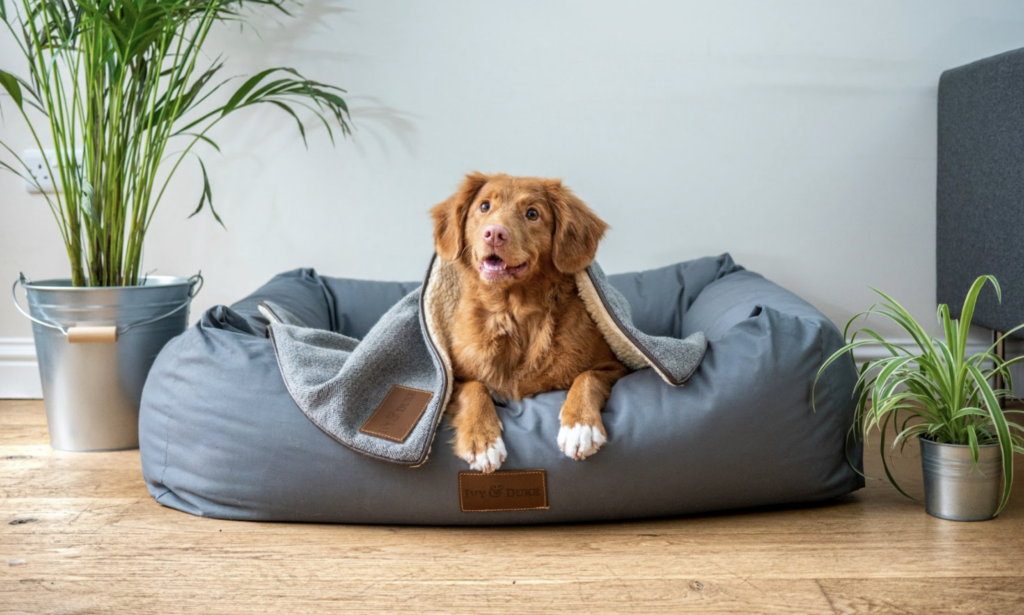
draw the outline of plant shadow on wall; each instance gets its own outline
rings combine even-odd
[[[343,50],[327,33],[335,32],[350,15],[359,15],[340,0],[312,0],[302,3],[302,10],[284,21],[280,13],[263,12],[251,21],[260,37],[233,37],[228,33],[226,43],[244,63],[251,58],[283,65],[300,65],[311,67],[321,74],[329,74],[339,66],[367,59],[361,53]],[[415,155],[417,146],[415,121],[419,117],[412,113],[391,107],[377,97],[358,94],[345,96],[352,115],[358,119],[358,126],[354,127],[352,145],[361,154],[367,154],[366,140],[371,138],[385,158],[390,156],[392,139],[396,140],[400,148],[408,155]],[[257,124],[259,118],[252,118],[254,131],[241,131],[245,134],[264,136],[266,123]],[[254,145],[261,142],[255,136],[250,139]],[[315,124],[309,129],[316,130],[323,127]]]
[[[341,88],[309,79],[287,66],[263,69],[247,77],[226,77],[224,56],[210,57],[202,51],[212,30],[221,24],[248,24],[254,9],[265,9],[289,18],[289,0],[0,0],[0,17],[20,48],[25,62],[20,74],[16,67],[0,65],[0,88],[7,94],[8,114],[12,106],[27,124],[38,148],[43,151],[46,133],[53,139],[54,160],[44,158],[46,171],[59,187],[57,192],[45,196],[67,250],[73,286],[130,286],[142,283],[139,272],[145,237],[166,189],[182,163],[193,158],[202,170],[203,182],[194,215],[207,207],[220,223],[200,150],[218,149],[214,127],[231,114],[258,106],[271,107],[288,116],[305,142],[310,116],[322,126],[333,143],[336,134],[350,135],[349,110]],[[0,165],[38,186],[35,174],[8,143],[0,139],[0,145],[14,160]]]

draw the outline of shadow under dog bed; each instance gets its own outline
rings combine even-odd
[[[434,525],[476,525],[603,521],[670,516],[748,507],[828,500],[863,487],[863,479],[847,462],[860,463],[860,448],[848,449],[847,434],[853,415],[856,372],[852,360],[835,362],[818,383],[816,413],[811,409],[811,385],[820,364],[844,342],[832,322],[805,301],[722,255],[639,273],[610,275],[607,280],[629,300],[634,325],[646,334],[681,338],[702,330],[709,339],[704,361],[684,387],[670,387],[651,368],[637,371],[616,382],[603,414],[609,442],[586,461],[572,461],[558,450],[559,410],[567,393],[556,391],[497,406],[509,455],[501,471],[541,470],[546,508],[492,512],[463,512],[467,464],[452,453],[445,419],[426,464],[414,468],[372,459],[345,447],[318,429],[299,409],[285,388],[258,303],[269,300],[309,325],[361,339],[383,314],[420,284],[325,278],[308,269],[282,273],[236,305],[211,307],[195,325],[166,345],[154,364],[144,389],[140,419],[142,469],[150,492],[161,504],[200,516],[245,520]]]

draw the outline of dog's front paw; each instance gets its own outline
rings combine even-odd
[[[558,434],[557,440],[560,450],[569,457],[576,460],[581,460],[597,452],[608,439],[600,425],[587,425],[576,423],[572,425],[562,425]]]
[[[501,463],[507,459],[507,451],[500,435],[493,443],[467,447],[457,447],[456,454],[470,464],[470,469],[484,473],[491,473],[500,468]]]

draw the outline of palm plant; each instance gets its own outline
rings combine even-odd
[[[1024,453],[1024,428],[1007,417],[1022,411],[1002,409],[1000,399],[1011,396],[1012,382],[1009,366],[1024,359],[1020,357],[1007,361],[995,354],[994,349],[1011,334],[1024,327],[1020,325],[1003,335],[984,351],[967,356],[968,335],[978,296],[987,282],[991,282],[1001,302],[1001,291],[995,276],[980,276],[972,285],[965,299],[959,319],[951,318],[947,304],[938,305],[937,317],[945,335],[943,339],[934,338],[892,297],[876,289],[872,289],[882,298],[881,302],[854,316],[844,328],[844,338],[850,341],[826,360],[818,372],[819,378],[829,365],[857,347],[880,344],[891,356],[865,363],[860,372],[857,387],[859,394],[851,434],[866,441],[869,434],[876,429],[880,432],[880,449],[887,478],[902,495],[910,497],[892,474],[885,452],[885,443],[890,433],[895,433],[891,450],[900,449],[913,438],[922,437],[936,442],[969,446],[973,462],[977,466],[980,445],[997,443],[1000,447],[1004,484],[997,515],[1008,502],[1013,482],[1013,453]],[[888,341],[872,329],[864,327],[849,333],[855,320],[876,314],[889,319],[910,336],[914,344],[905,345]],[[990,382],[997,375],[1002,376],[1007,388],[994,389]]]
[[[335,127],[349,134],[348,110],[340,88],[310,80],[291,68],[270,68],[243,80],[222,79],[223,58],[206,59],[201,51],[214,24],[245,21],[249,7],[269,8],[288,14],[284,0],[14,0],[0,0],[0,18],[14,37],[28,65],[25,78],[0,68],[0,86],[27,124],[40,151],[46,131],[51,135],[56,158],[52,169],[46,159],[47,171],[61,189],[45,197],[65,243],[74,286],[118,286],[139,284],[143,244],[154,215],[171,179],[187,156],[196,156],[203,175],[203,187],[194,215],[207,206],[218,222],[205,165],[194,148],[201,142],[220,151],[208,132],[226,117],[242,109],[262,104],[273,105],[294,119],[304,142],[307,133],[297,108],[304,107],[323,123],[333,144]],[[33,183],[36,177],[10,144],[0,139],[0,144],[16,161],[0,165]],[[236,86],[224,102],[214,102],[213,95],[229,84]],[[169,147],[172,141],[183,147],[172,152]]]

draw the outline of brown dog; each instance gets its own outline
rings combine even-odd
[[[630,372],[616,358],[587,311],[576,289],[575,276],[592,262],[607,225],[558,180],[469,173],[454,196],[432,208],[437,255],[458,265],[461,295],[452,326],[451,348],[456,382],[450,407],[455,432],[454,452],[475,470],[487,473],[495,471],[506,458],[500,423],[492,398],[519,399],[552,390],[569,390],[560,413],[559,448],[577,461],[595,453],[607,439],[600,413],[615,382]]]

